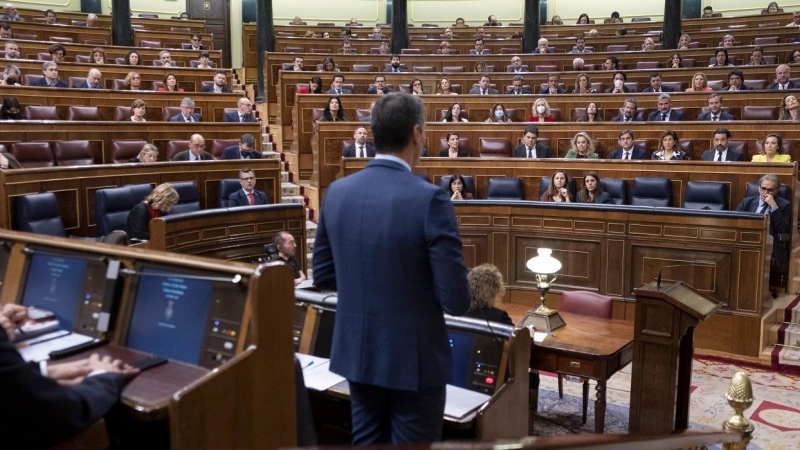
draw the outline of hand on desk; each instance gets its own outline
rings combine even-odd
[[[16,331],[27,319],[27,309],[21,305],[13,304],[5,304],[0,311],[0,326],[2,326],[9,338],[12,342],[16,335]]]
[[[100,357],[98,354],[93,354],[88,358],[81,360],[67,363],[48,365],[48,376],[53,379],[64,385],[68,385],[77,384],[83,381],[86,376],[95,371],[103,371],[107,373],[118,373],[128,378],[132,378],[140,373],[139,369],[134,368],[118,359],[113,359],[109,356]]]

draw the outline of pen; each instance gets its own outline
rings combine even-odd
[[[18,331],[16,332],[20,334],[18,335],[24,336],[26,335],[24,331],[23,331],[21,327],[18,327],[16,331]]]
[[[312,364],[313,366],[314,361],[312,361],[314,360],[310,361],[301,369],[304,370],[311,366]]]
[[[539,331],[546,334],[552,337],[557,338],[557,337],[554,333],[547,331]]]

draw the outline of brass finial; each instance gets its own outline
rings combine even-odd
[[[724,429],[743,433],[748,436],[752,433],[754,427],[742,413],[752,405],[753,399],[752,385],[746,372],[737,372],[733,377],[725,399],[734,411],[734,415],[723,424]]]

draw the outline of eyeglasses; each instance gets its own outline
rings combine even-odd
[[[777,191],[777,188],[770,188],[762,186],[759,186],[759,188],[761,191],[768,192],[773,192]]]
[[[242,177],[244,178],[240,178],[240,180],[245,181],[253,181],[257,178],[253,177]]]
[[[137,80],[141,79],[140,78],[139,76],[135,76],[133,77],[132,78],[132,79]]]
[[[251,107],[254,105],[247,103],[245,104],[241,104],[241,106]]]

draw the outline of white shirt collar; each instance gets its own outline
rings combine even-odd
[[[404,160],[394,155],[386,153],[377,153],[374,159],[383,159],[393,161],[401,164],[411,173],[411,168],[409,164]]]

